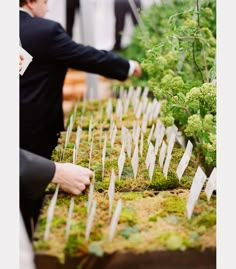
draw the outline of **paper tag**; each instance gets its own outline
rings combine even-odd
[[[93,136],[92,139],[90,146],[89,160],[89,170],[91,166],[92,155],[93,149]]]
[[[173,133],[175,136],[176,137],[178,130],[178,128],[174,125],[170,126],[169,125],[166,129],[166,135],[168,144],[171,137]]]
[[[94,218],[96,210],[96,200],[93,200],[92,203],[91,210],[87,220],[87,222],[85,236],[85,240],[87,241],[89,240],[89,236],[91,231],[92,225]]]
[[[115,181],[116,175],[115,177],[114,169],[112,169],[112,173],[111,175],[109,187],[108,191],[109,201],[109,215],[111,215],[112,211],[112,206],[115,190]]]
[[[80,143],[80,141],[82,131],[81,127],[78,126],[77,128],[76,137],[76,155],[77,157]]]
[[[121,150],[120,155],[118,161],[119,176],[119,180],[121,177],[121,176],[123,169],[125,161],[125,156],[124,147],[122,147]]]
[[[198,167],[197,171],[193,179],[193,182],[190,191],[186,207],[187,215],[187,216],[189,219],[191,218],[194,207],[195,204],[199,196],[203,186],[205,182],[207,177],[201,167]]]
[[[153,124],[151,129],[147,140],[148,144],[149,144],[152,138],[154,129],[155,128],[154,124]]]
[[[104,177],[104,172],[105,162],[106,150],[107,136],[105,133],[104,140],[103,148],[102,155],[102,180]]]
[[[134,144],[137,145],[138,145],[139,137],[141,129],[138,124],[135,130],[134,137],[133,135]]]
[[[73,154],[73,164],[76,164],[76,149],[74,145]]]
[[[92,181],[89,188],[88,198],[87,207],[87,215],[89,215],[91,208],[93,198],[94,188],[94,181]]]
[[[117,205],[111,221],[109,232],[109,239],[111,242],[114,237],[115,232],[118,222],[120,214],[122,207],[122,201],[120,198],[117,203]]]
[[[206,185],[205,192],[207,196],[208,201],[209,201],[214,190],[216,190],[216,168],[214,168],[208,180]]]
[[[147,118],[146,114],[145,114],[142,120],[142,122],[141,129],[143,133],[145,133],[147,128]]]
[[[190,160],[193,146],[191,142],[189,141],[188,140],[187,146],[183,155],[176,170],[176,174],[179,180],[181,180],[182,176],[184,172],[187,167]]]
[[[150,160],[152,152],[154,152],[154,147],[152,143],[150,142],[148,149],[148,151],[146,157],[145,163],[147,168],[147,170],[150,164]]]
[[[166,178],[167,178],[169,167],[172,156],[171,152],[170,154],[167,154],[163,169],[163,174],[165,177]]]
[[[151,181],[152,179],[155,166],[156,156],[154,151],[154,147],[153,149],[150,156],[150,162],[149,167],[148,171],[149,169],[149,175]]]
[[[117,128],[115,124],[114,127],[112,131],[111,140],[111,148],[115,147],[114,146],[116,136],[117,130]]]
[[[140,155],[142,158],[143,154],[143,147],[144,137],[143,132],[141,132],[140,145]]]
[[[66,230],[65,234],[66,240],[68,240],[69,234],[71,223],[72,217],[74,206],[74,198],[72,197],[70,201],[70,205],[68,213],[67,221],[66,226]]]
[[[20,72],[18,73],[22,76],[31,62],[33,58],[27,51],[20,46],[19,47],[19,54],[23,56],[24,58],[24,60],[22,62],[22,67]]]
[[[138,145],[136,144],[135,148],[131,162],[134,176],[135,180],[137,176],[138,166],[138,160],[139,162],[138,155]]]
[[[51,224],[52,221],[55,208],[58,195],[59,187],[58,183],[57,186],[53,196],[50,203],[49,208],[48,206],[47,217],[46,226],[44,234],[44,240],[48,240],[49,233]]]
[[[91,140],[92,135],[93,123],[93,118],[91,115],[90,119],[89,128],[88,141],[89,143]]]
[[[153,107],[152,118],[155,119],[157,118],[160,112],[160,108],[161,108],[160,102],[158,102],[155,98],[153,101]]]
[[[112,106],[112,99],[109,99],[107,105],[106,110],[107,118],[110,118],[112,114],[113,107]]]
[[[159,162],[161,169],[163,166],[164,159],[166,154],[167,146],[164,140],[162,143],[162,144],[159,157]]]

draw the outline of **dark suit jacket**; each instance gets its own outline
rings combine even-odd
[[[20,208],[27,231],[30,238],[32,237],[32,231],[31,227],[32,221],[36,224],[44,196],[45,190],[48,185],[51,181],[54,175],[55,171],[55,163],[52,161],[24,150],[20,149]]]
[[[62,97],[62,89],[65,76],[68,67],[92,73],[96,73],[111,78],[123,81],[127,78],[129,67],[128,61],[111,52],[96,49],[89,46],[85,46],[76,43],[72,40],[59,23],[43,18],[33,17],[24,11],[20,11],[20,39],[23,48],[33,56],[33,60],[28,67],[24,75],[20,77],[20,147],[47,157],[43,149],[51,147],[50,152],[56,145],[55,134],[64,129],[63,122]]]

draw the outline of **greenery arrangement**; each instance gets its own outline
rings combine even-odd
[[[161,118],[164,124],[168,126],[175,124],[185,135],[191,139],[195,146],[195,152],[201,160],[204,166],[211,170],[216,164],[216,73],[215,69],[216,45],[216,0],[194,1],[185,0],[179,1],[171,0],[169,1],[161,1],[160,4],[155,4],[148,9],[143,11],[141,18],[145,28],[137,27],[130,45],[127,50],[122,53],[125,57],[131,57],[140,61],[144,70],[144,75],[141,81],[136,78],[128,83],[135,85],[142,85],[146,82],[149,86],[151,93],[159,100],[164,100],[161,111]]]

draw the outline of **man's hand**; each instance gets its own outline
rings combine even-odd
[[[90,179],[94,178],[94,174],[90,169],[86,168],[76,165],[69,163],[59,163],[55,162],[56,168],[54,176],[52,180],[53,183],[57,183],[63,191],[76,195],[80,194],[80,193],[87,187],[85,186],[90,184]]]
[[[137,61],[131,60],[129,61],[133,63],[132,64],[134,68],[134,70],[132,74],[130,75],[132,76],[136,76],[140,77],[142,74],[142,70],[140,65]]]

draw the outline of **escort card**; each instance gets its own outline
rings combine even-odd
[[[150,161],[149,168],[148,168],[150,180],[152,180],[154,170],[155,166],[156,156],[154,150],[154,149],[153,147],[150,157]]]
[[[92,140],[90,144],[90,148],[89,159],[89,170],[91,166],[92,153],[93,149],[93,138],[92,136]]]
[[[80,145],[80,141],[82,130],[80,126],[77,127],[76,138],[76,144],[75,142],[76,146],[76,157],[78,155],[79,145]]]
[[[156,119],[158,116],[160,112],[160,108],[161,108],[160,102],[159,102],[155,99],[154,98],[153,105],[153,114],[152,115],[153,119]]]
[[[106,149],[107,138],[107,134],[105,134],[104,139],[103,149],[102,154],[102,180],[104,177],[104,173],[105,163]]]
[[[142,102],[145,98],[146,100],[148,95],[149,90],[150,89],[146,86],[143,91],[141,98]]]
[[[114,214],[113,214],[110,226],[109,233],[109,239],[111,242],[114,237],[115,233],[115,232],[118,222],[121,210],[122,210],[122,201],[120,198],[117,203],[117,204]]]
[[[176,170],[176,174],[179,180],[180,181],[184,172],[187,167],[190,160],[193,147],[193,146],[190,140],[188,140],[187,146],[183,155],[180,161]]]
[[[125,156],[124,147],[122,146],[120,154],[118,161],[119,176],[119,180],[121,177],[121,176],[123,169],[125,161]]]
[[[90,119],[89,128],[88,141],[89,143],[91,140],[92,135],[93,123],[93,116],[91,116]]]
[[[111,97],[108,101],[106,109],[106,112],[107,118],[110,118],[112,114],[113,107],[112,106],[112,101]]]
[[[150,164],[152,155],[154,151],[154,147],[152,143],[150,142],[148,149],[148,151],[146,157],[145,163],[148,170]]]
[[[99,145],[101,146],[102,141],[103,129],[103,125],[101,122],[99,132]]]
[[[74,145],[73,154],[73,164],[76,164],[76,149]]]
[[[136,144],[135,148],[131,162],[134,176],[134,179],[136,179],[138,168],[138,163],[139,159],[138,158],[138,144]]]
[[[127,152],[129,158],[131,158],[132,146],[132,136],[130,132],[128,132],[126,138],[126,144],[125,142],[126,146]]]
[[[169,140],[173,132],[174,135],[175,133],[175,137],[176,137],[178,130],[178,128],[174,125],[170,126],[169,125],[166,129],[166,133],[167,141],[169,144]]]
[[[88,241],[89,239],[90,234],[92,226],[92,225],[94,218],[96,210],[96,200],[93,200],[92,203],[91,210],[89,215],[87,219],[87,222],[85,236],[85,240]]]
[[[136,119],[140,119],[142,111],[142,106],[143,106],[142,102],[139,102],[139,104],[135,113]]]
[[[216,190],[216,168],[214,168],[208,180],[206,185],[205,192],[207,196],[208,201],[209,201],[214,190]]]
[[[147,117],[145,113],[142,120],[142,122],[141,129],[143,133],[145,133],[147,128]]]
[[[70,204],[68,214],[66,226],[65,236],[66,240],[68,240],[69,234],[71,223],[72,217],[74,206],[74,198],[72,197],[70,201]]]
[[[134,144],[137,145],[138,145],[139,137],[141,129],[139,125],[137,125],[135,129],[135,132],[133,136]]]
[[[140,145],[140,155],[142,158],[143,154],[143,149],[144,137],[143,132],[141,132]]]
[[[193,179],[193,183],[192,184],[187,202],[186,208],[187,216],[189,219],[191,218],[194,207],[195,204],[199,196],[203,186],[205,182],[207,177],[201,167],[199,166],[195,175]]]
[[[147,140],[148,144],[148,146],[151,140],[153,135],[154,127],[155,127],[154,124],[153,124],[151,129]]]
[[[83,98],[82,112],[82,116],[83,115],[85,114],[86,104],[86,98]]]
[[[24,58],[24,60],[22,62],[22,67],[19,73],[20,73],[21,77],[22,76],[31,62],[33,58],[27,51],[20,46],[19,47],[19,54],[23,56]]]
[[[170,154],[167,154],[163,169],[163,174],[165,178],[167,178],[169,167],[172,156],[171,152]]]
[[[48,240],[49,233],[51,224],[52,221],[55,208],[58,195],[59,187],[58,183],[57,186],[53,196],[51,200],[50,204],[48,208],[47,215],[46,226],[44,234],[44,240]]]
[[[109,187],[108,191],[109,203],[109,216],[111,215],[112,211],[112,206],[115,190],[115,181],[116,175],[115,177],[114,169],[112,169],[112,173],[111,175]]]
[[[117,130],[117,128],[115,124],[114,127],[112,131],[111,142],[111,148],[115,147],[114,146],[116,136]]]
[[[87,216],[89,215],[91,208],[93,198],[94,188],[94,178],[91,182],[89,189],[88,197],[87,208]]]
[[[164,140],[162,143],[162,144],[159,157],[159,162],[161,169],[163,166],[164,159],[166,154],[167,146]]]

